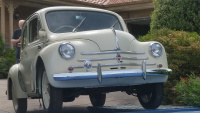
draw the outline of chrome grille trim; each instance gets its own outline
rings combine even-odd
[[[116,64],[112,63],[114,64],[101,64],[101,67],[105,67],[118,66],[142,66],[142,63],[114,63]],[[156,65],[156,63],[146,63],[146,66],[151,66]],[[84,66],[71,66],[69,67],[76,68],[84,68]],[[97,65],[93,65],[92,68],[96,68],[99,66]]]
[[[132,51],[125,51],[117,50],[119,51],[112,50],[114,51],[103,51],[97,52],[99,51],[95,52],[83,52],[79,54],[87,56],[86,55],[90,56],[91,57],[84,58],[86,59],[82,58],[76,60],[79,62],[83,62],[88,61],[94,62],[95,61],[99,61],[99,62],[94,63],[92,66],[92,68],[96,68],[99,66],[96,64],[100,63],[100,61],[112,60],[117,60],[117,62],[119,57],[116,56],[106,57],[107,56],[103,57],[99,56],[94,58],[90,58],[92,57],[89,55],[98,55],[113,54],[128,54],[132,56],[127,57],[123,55],[123,56],[120,55],[120,60],[124,61],[127,60],[131,60],[135,61],[137,60],[141,60],[145,61],[149,59],[149,57],[144,56],[142,57],[138,56],[134,56],[132,57],[133,53],[135,55],[144,55],[145,53],[146,52]],[[111,67],[109,68],[118,67],[135,66],[143,66],[142,62],[131,63],[130,61],[126,61],[129,63],[124,62],[112,63],[99,64],[102,66],[100,67]],[[84,68],[84,62],[83,65],[79,64],[80,65],[72,65],[68,67],[77,68]],[[157,64],[155,63],[145,63],[146,65],[144,66],[152,66]]]
[[[101,52],[82,52],[81,55],[93,55],[106,54],[119,54],[117,53],[124,54],[145,54],[145,52],[129,51],[103,51]]]
[[[79,62],[90,61],[97,61],[110,60],[115,60],[118,58],[114,57],[110,57],[106,58],[100,58],[86,59],[80,59],[76,60]],[[122,57],[122,60],[147,60],[150,58],[146,57]]]

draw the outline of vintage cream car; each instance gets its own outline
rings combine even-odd
[[[106,93],[118,91],[126,92],[129,95],[136,94],[142,106],[146,109],[156,109],[161,104],[163,96],[163,83],[167,81],[168,75],[171,71],[168,67],[166,55],[164,47],[158,42],[139,42],[130,34],[129,34],[125,23],[119,15],[113,12],[105,10],[93,8],[61,6],[59,7],[52,7],[41,9],[29,17],[25,22],[22,30],[21,39],[21,50],[20,63],[13,65],[10,69],[8,77],[8,99],[13,101],[14,108],[17,113],[25,113],[27,109],[27,98],[38,99],[42,98],[42,101],[44,109],[47,113],[60,113],[62,109],[62,102],[70,102],[81,95],[89,95],[92,106],[103,106],[106,99]]]

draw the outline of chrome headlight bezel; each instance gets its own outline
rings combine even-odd
[[[62,43],[59,47],[59,53],[63,59],[64,59],[68,60],[73,58],[75,54],[75,48],[74,47],[71,43],[67,42],[66,43]]]
[[[154,42],[155,43],[151,43],[149,47],[149,51],[150,53],[153,57],[157,58],[161,56],[163,52],[163,47],[160,43]]]

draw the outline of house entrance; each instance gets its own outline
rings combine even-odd
[[[129,19],[125,19],[125,21],[127,25],[129,32],[130,33],[136,37],[138,40],[139,36],[143,36],[147,34],[148,34],[148,33],[150,30],[150,23],[151,21],[150,17],[143,17],[139,18],[135,18]]]

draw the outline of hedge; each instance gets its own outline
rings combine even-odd
[[[200,51],[199,53],[200,47],[200,37],[197,33],[193,32],[193,33],[182,31],[175,31],[167,29],[162,29],[158,30],[153,30],[148,34],[144,36],[139,38],[139,41],[157,41],[161,43],[165,48],[167,55],[169,68],[171,68],[173,72],[172,75],[169,76],[168,80],[165,84],[165,91],[164,104],[175,104],[178,102],[175,102],[175,97],[178,95],[171,89],[173,89],[175,85],[179,82],[181,78],[185,78],[193,72],[195,75],[199,76],[200,74]]]
[[[3,41],[2,42],[2,37],[0,34],[0,79],[5,78],[7,78],[8,72],[10,68],[15,62],[15,56],[14,54],[15,50],[10,49],[6,49],[5,51],[4,47],[5,45]]]

